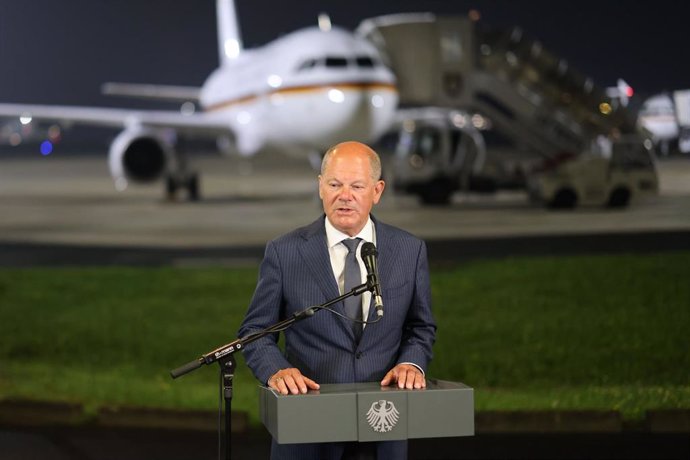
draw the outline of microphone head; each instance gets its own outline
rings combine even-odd
[[[368,257],[371,256],[377,256],[378,252],[375,245],[373,243],[369,242],[364,242],[361,249],[361,254],[362,258]]]

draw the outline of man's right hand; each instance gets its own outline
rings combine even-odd
[[[267,382],[269,387],[284,395],[293,394],[305,394],[309,389],[316,390],[320,388],[319,384],[305,376],[296,368],[287,368],[280,370],[271,376]]]

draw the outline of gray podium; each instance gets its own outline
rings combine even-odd
[[[322,384],[319,391],[311,391],[303,395],[281,395],[264,386],[260,386],[260,415],[263,423],[278,443],[293,443],[402,440],[412,438],[474,436],[474,408],[473,389],[461,383],[429,379],[425,390],[401,390],[395,387],[381,387],[378,382],[349,384]]]

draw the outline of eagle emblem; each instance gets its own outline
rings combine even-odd
[[[396,424],[399,418],[399,412],[391,401],[381,400],[373,402],[367,413],[367,421],[374,431],[381,433],[391,431]]]

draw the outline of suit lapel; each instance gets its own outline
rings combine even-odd
[[[306,227],[302,233],[302,243],[299,247],[299,251],[303,260],[305,265],[309,270],[327,299],[336,298],[339,294],[337,283],[333,275],[333,271],[328,250],[324,223],[323,222],[323,217]]]
[[[333,274],[333,269],[330,260],[330,255],[328,249],[324,222],[325,216],[306,227],[302,234],[303,242],[300,246],[299,250],[305,264],[309,269],[316,282],[324,294],[326,300],[331,300],[339,296],[340,294],[337,282]],[[354,340],[354,334],[347,320],[339,319],[336,322],[349,339],[346,340],[350,342]],[[341,302],[330,307],[342,312],[343,305]]]

